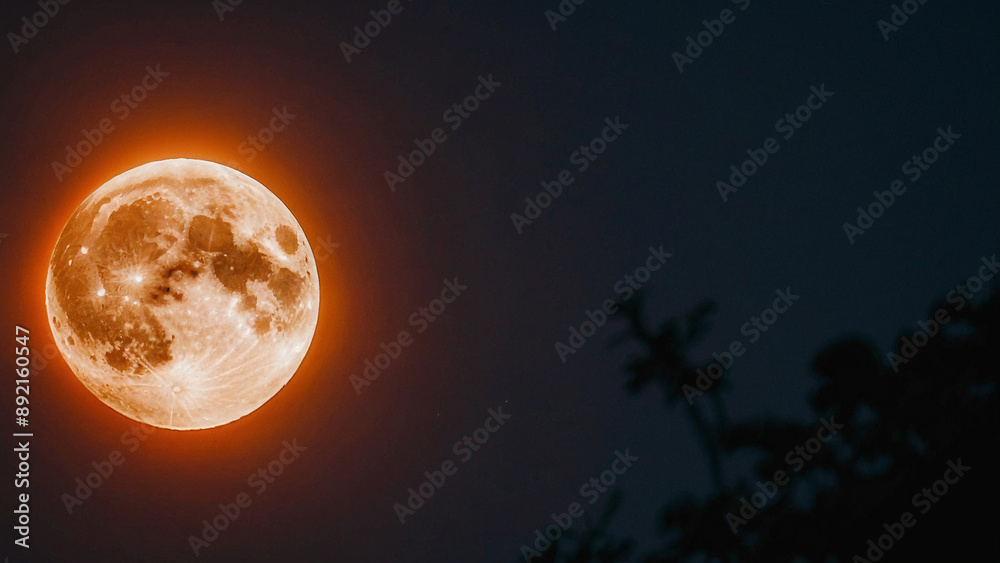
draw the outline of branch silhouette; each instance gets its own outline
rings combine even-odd
[[[701,561],[760,562],[898,561],[919,562],[996,560],[995,518],[982,511],[999,501],[996,479],[1000,446],[996,353],[1000,347],[1000,291],[980,305],[935,303],[928,318],[942,308],[950,315],[914,354],[913,338],[919,330],[904,330],[893,353],[906,361],[884,361],[871,343],[859,337],[845,337],[821,349],[811,365],[819,383],[807,401],[816,418],[804,422],[763,416],[733,422],[728,418],[722,395],[730,386],[728,369],[699,397],[689,403],[684,392],[707,366],[690,361],[691,352],[707,335],[716,304],[705,301],[683,316],[650,328],[644,317],[645,304],[641,295],[619,304],[624,330],[609,342],[609,348],[629,344],[641,351],[625,364],[627,393],[640,394],[653,384],[661,388],[667,409],[681,408],[688,417],[706,455],[706,469],[714,490],[703,499],[687,495],[666,502],[661,520],[662,542],[641,558],[644,563]],[[606,527],[622,502],[617,494],[594,525],[553,545],[540,560],[546,563],[584,563],[629,561],[636,547],[632,541],[612,538]],[[920,496],[956,461],[974,468],[947,495],[932,502]],[[733,455],[751,453],[757,460],[751,474],[727,483],[724,470]],[[916,518],[916,528],[899,527],[906,535],[892,540],[888,550],[875,543],[906,511]],[[818,451],[788,460],[795,448],[816,437],[825,421],[827,429],[840,427]],[[762,490],[774,491],[761,507],[746,500]],[[780,486],[774,479],[782,470],[788,478]]]

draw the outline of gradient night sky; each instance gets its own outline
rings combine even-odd
[[[553,32],[543,14],[559,2],[410,2],[350,65],[339,49],[383,2],[245,1],[221,21],[209,1],[150,3],[74,0],[27,44],[0,54],[0,128],[4,135],[0,262],[6,275],[2,328],[30,327],[35,354],[51,341],[44,308],[44,274],[54,241],[73,209],[105,180],[144,162],[181,156],[230,163],[269,187],[297,216],[317,253],[323,294],[320,324],[303,367],[282,392],[252,415],[216,430],[184,433],[158,430],[133,453],[119,439],[134,424],[91,397],[58,356],[32,377],[32,559],[5,543],[12,561],[128,560],[179,561],[194,559],[187,538],[242,491],[254,502],[198,559],[212,561],[516,561],[522,545],[625,447],[641,459],[619,481],[626,501],[613,529],[640,539],[640,554],[652,549],[660,507],[672,496],[709,490],[704,458],[682,411],[665,411],[658,388],[630,397],[622,388],[627,350],[605,348],[620,326],[605,326],[563,365],[553,347],[614,293],[615,282],[644,263],[650,245],[674,254],[646,285],[650,320],[660,322],[710,298],[721,305],[700,359],[740,338],[740,325],[772,304],[774,289],[789,287],[802,298],[739,360],[732,373],[731,413],[738,416],[769,413],[806,419],[810,360],[822,346],[846,334],[861,334],[888,351],[900,329],[925,318],[930,304],[976,271],[981,257],[999,252],[997,179],[997,4],[930,0],[885,42],[875,23],[891,13],[891,2],[752,2],[744,13],[728,1],[675,3],[588,1]],[[501,404],[512,418],[402,527],[391,510],[427,472],[456,457],[451,446]],[[630,127],[521,235],[509,217],[569,164],[570,155],[617,115]],[[822,84],[835,93],[726,204],[713,184],[775,132],[774,123]],[[899,167],[949,126],[962,137],[851,246],[841,227],[902,174]],[[358,398],[348,380],[391,339],[455,277],[470,287]],[[439,126],[449,137],[410,179],[390,193],[382,174]],[[670,55],[729,6],[737,19],[681,74]],[[117,448],[126,461],[70,516],[60,497]],[[50,165],[107,116],[116,129],[60,183]],[[262,495],[247,486],[247,477],[294,439],[306,449]],[[441,116],[489,74],[502,85],[454,132]],[[124,121],[111,111],[111,102],[140,83],[149,64],[170,74]],[[251,162],[237,148],[285,105],[296,118]],[[12,32],[38,8],[33,1],[11,0],[0,7],[0,30]],[[339,244],[325,260],[322,240]]]

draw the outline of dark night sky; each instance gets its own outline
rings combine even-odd
[[[339,49],[383,2],[245,1],[220,22],[209,0],[160,4],[72,0],[28,43],[0,54],[3,193],[0,256],[7,286],[2,326],[29,326],[38,349],[51,340],[44,310],[43,275],[58,231],[81,200],[110,177],[147,161],[182,156],[232,163],[273,190],[300,220],[318,256],[327,237],[341,245],[319,267],[324,292],[319,330],[299,374],[276,398],[246,418],[215,431],[154,433],[74,514],[67,515],[60,497],[112,450],[132,423],[86,393],[60,357],[33,377],[32,556],[4,546],[12,561],[126,560],[181,561],[194,558],[186,539],[238,493],[249,490],[254,502],[198,559],[213,561],[516,561],[522,545],[625,447],[641,459],[619,481],[626,501],[613,529],[640,539],[640,554],[655,547],[655,519],[667,499],[709,489],[704,457],[681,410],[666,411],[658,388],[633,397],[623,390],[628,349],[607,349],[620,324],[606,325],[563,365],[553,348],[646,259],[650,245],[674,254],[646,285],[649,318],[658,323],[713,298],[721,306],[698,360],[742,338],[739,327],[772,304],[775,289],[789,287],[802,298],[737,361],[728,402],[734,417],[767,413],[807,420],[811,359],[822,346],[849,333],[865,336],[886,352],[901,329],[925,318],[930,304],[977,271],[981,257],[1000,252],[997,190],[997,4],[930,0],[885,42],[875,22],[890,15],[892,3],[800,2],[792,6],[753,0],[742,13],[738,3],[587,1],[553,32],[543,15],[552,2],[411,3],[348,65]],[[453,458],[452,443],[481,426],[489,409],[502,405],[512,418],[402,527],[391,510],[428,471]],[[454,277],[470,287],[358,398],[348,379],[391,338]],[[58,182],[50,164],[110,112],[110,103],[158,63],[169,75],[77,169]],[[570,165],[570,155],[618,115],[629,128],[533,223],[518,234],[509,216]],[[502,85],[393,193],[382,173],[444,122],[442,112],[475,91],[479,76],[491,75]],[[714,184],[775,133],[775,123],[822,85],[835,94],[724,204]],[[841,227],[898,178],[909,188],[852,246]],[[670,55],[729,6],[737,19],[680,74]],[[275,458],[287,438],[308,448],[262,495],[251,492],[245,476]],[[949,126],[962,137],[916,182],[907,181],[900,167]],[[251,162],[237,147],[284,105],[297,117]],[[13,31],[39,7],[32,1],[11,0],[0,9],[0,30]]]

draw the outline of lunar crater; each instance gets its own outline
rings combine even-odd
[[[286,384],[306,354],[318,319],[319,287],[315,260],[301,227],[280,200],[254,179],[216,163],[181,159],[146,164],[112,179],[89,196],[72,215],[53,250],[47,282],[46,300],[57,345],[80,381],[107,405],[135,420],[162,427],[180,429],[208,428],[235,420],[258,408]]]

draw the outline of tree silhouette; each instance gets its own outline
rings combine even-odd
[[[661,388],[667,408],[683,408],[705,451],[707,470],[715,490],[705,498],[686,496],[668,502],[662,515],[662,545],[641,556],[644,563],[700,561],[779,562],[996,561],[1000,555],[995,536],[998,463],[997,354],[1000,350],[1000,292],[994,292],[983,305],[936,303],[926,318],[948,318],[901,334],[897,347],[884,361],[870,342],[854,337],[837,341],[818,352],[812,366],[820,382],[808,401],[816,419],[804,422],[761,417],[740,422],[729,421],[721,395],[729,387],[725,372],[701,394],[692,393],[708,366],[691,362],[690,353],[706,334],[715,305],[707,301],[681,319],[672,319],[651,330],[644,321],[642,296],[619,304],[626,328],[611,345],[637,344],[642,353],[627,363],[626,391],[636,395],[655,383]],[[616,499],[599,519],[598,525],[575,538],[569,551],[564,541],[548,550],[540,561],[550,563],[630,561],[632,543],[611,538],[606,525],[618,505]],[[758,460],[751,475],[729,481],[724,474],[725,461],[738,452],[752,452]],[[815,438],[825,420],[827,428],[843,425],[817,452],[791,456],[787,453]],[[943,496],[931,486],[951,467],[970,466]]]

